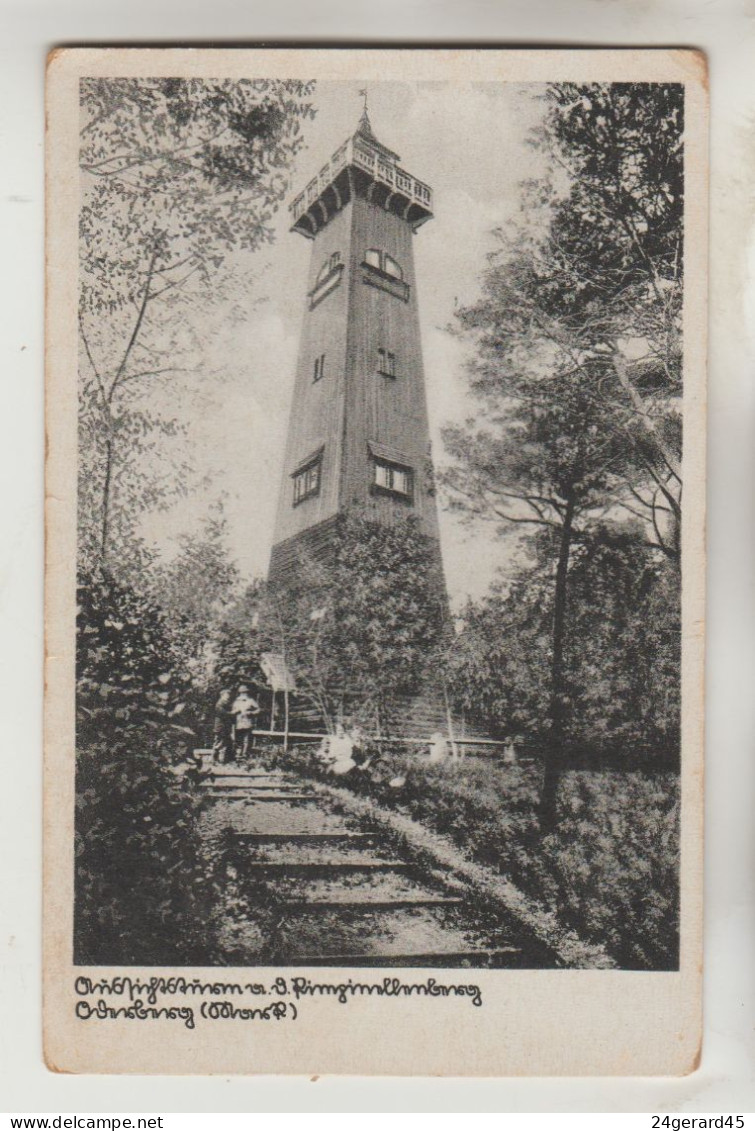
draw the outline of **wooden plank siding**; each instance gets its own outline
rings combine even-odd
[[[316,220],[299,229],[313,240],[299,354],[268,581],[272,588],[296,588],[317,572],[305,569],[308,560],[328,569],[339,517],[355,510],[388,527],[416,514],[421,535],[427,540],[433,564],[429,585],[447,607],[433,474],[414,258],[414,238],[418,220],[390,187],[380,186],[366,171],[350,167],[339,172],[339,191],[316,183],[321,202],[310,201]],[[444,698],[435,673],[427,670],[416,695],[396,697],[397,732],[418,739],[448,728]],[[375,486],[375,460],[411,470],[411,490],[407,497]],[[295,503],[293,477],[312,460],[321,458],[319,491]],[[291,729],[319,729],[323,721],[301,695],[291,696]],[[366,262],[366,254],[374,248],[400,265],[402,281]],[[320,273],[336,253],[340,257],[337,271]],[[347,688],[343,689],[347,711],[358,708]],[[383,363],[392,355],[394,372],[381,372],[381,350]],[[319,360],[324,354],[324,371],[321,377]],[[431,217],[428,207],[421,221]]]
[[[341,473],[341,508],[346,508],[355,503],[367,509],[379,521],[389,525],[408,509],[420,516],[422,532],[437,539],[439,535],[436,504],[429,469],[430,445],[413,254],[413,234],[409,225],[398,216],[358,196],[352,201],[352,233],[349,263],[350,284],[347,353],[346,422]],[[370,440],[394,450],[413,471],[413,491],[411,502],[372,493],[373,469],[368,448]],[[401,265],[410,294],[407,301],[371,283],[372,273],[362,266],[367,249],[381,248]],[[378,370],[378,348],[390,350],[396,357],[396,377],[382,376]]]
[[[309,310],[309,296],[321,266],[337,250],[345,261],[350,239],[350,209],[346,208],[336,215],[319,233],[313,243],[303,323],[274,536],[275,546],[337,514],[339,507],[339,474],[342,457],[341,442],[343,433],[346,374],[346,335],[348,319],[348,266],[341,274],[339,284],[313,308]],[[298,465],[321,447],[323,448],[319,494],[294,507],[292,474]],[[324,376],[314,381],[315,358],[325,354]]]
[[[337,285],[313,304],[307,296],[271,561],[271,582],[282,581],[281,571],[295,559],[293,540],[338,515],[356,507],[388,526],[409,512],[419,515],[422,532],[436,544],[438,567],[442,574],[436,501],[434,491],[413,254],[413,233],[409,222],[357,193],[319,231],[313,240],[307,292],[311,295],[320,269],[336,251],[343,265]],[[409,499],[374,491],[374,452],[389,451],[396,462],[412,469],[412,493]],[[293,476],[309,457],[321,451],[320,492],[294,505]],[[400,263],[407,289],[393,286],[363,264],[369,248],[378,248]],[[378,349],[390,351],[396,358],[396,376],[379,373]],[[325,355],[323,378],[314,381],[315,359]]]

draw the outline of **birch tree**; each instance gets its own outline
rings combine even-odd
[[[233,251],[253,253],[272,240],[272,218],[288,188],[287,171],[302,142],[302,124],[313,112],[309,98],[314,84],[295,81],[251,80],[214,82],[196,79],[86,79],[81,84],[80,209],[80,517],[83,560],[106,565],[120,564],[136,551],[135,528],[140,514],[185,489],[188,467],[160,461],[163,443],[180,429],[170,408],[160,413],[148,391],[169,382],[177,400],[196,361],[198,335],[207,306],[221,299],[222,268]]]

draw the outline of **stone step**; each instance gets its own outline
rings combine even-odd
[[[254,846],[272,844],[286,845],[343,843],[354,844],[368,844],[375,841],[377,834],[345,830],[343,831],[291,832],[245,833],[241,832],[234,833],[235,837],[240,846]]]
[[[314,840],[310,838],[300,840],[287,838],[276,841],[249,843],[237,838],[227,848],[227,853],[241,869],[249,863],[269,862],[283,865],[303,863],[350,864],[366,864],[376,860],[390,860],[394,858],[393,853],[370,840],[360,841],[343,840],[339,837],[336,841],[326,838]]]
[[[353,912],[398,911],[416,908],[429,909],[459,906],[465,901],[458,897],[433,896],[411,897],[391,899],[354,898],[345,894],[343,898],[319,899],[283,900],[273,906],[294,913],[338,912],[343,911]]]
[[[226,793],[243,791],[245,794],[249,792],[255,792],[280,791],[294,786],[294,783],[286,780],[277,781],[268,779],[264,781],[250,781],[246,784],[241,783],[221,784],[217,782],[209,783],[208,788],[216,792]]]
[[[264,793],[256,794],[249,791],[238,792],[229,790],[216,791],[207,789],[206,795],[213,799],[222,799],[234,801],[243,801],[250,804],[281,802],[315,802],[319,800],[318,796],[313,793]]]
[[[292,861],[244,860],[243,865],[244,874],[259,873],[286,876],[327,874],[338,873],[344,874],[359,872],[370,873],[390,871],[408,871],[412,868],[409,863],[402,861],[372,859],[359,861],[351,860],[316,860]]]
[[[465,892],[446,888],[442,883],[428,883],[413,870],[356,870],[346,871],[334,869],[318,873],[311,870],[296,874],[274,873],[257,873],[251,883],[262,881],[266,887],[266,897],[280,902],[324,904],[368,900],[374,903],[393,904],[419,900],[467,896]],[[243,876],[243,867],[236,870]]]
[[[213,770],[210,775],[214,780],[231,782],[236,781],[256,781],[279,780],[296,780],[294,776],[287,772],[281,771],[237,772],[229,773],[225,772],[221,773]]]
[[[457,967],[466,968],[487,968],[511,965],[513,960],[522,955],[522,948],[510,946],[483,950],[436,950],[428,952],[380,953],[350,953],[323,955],[319,954],[297,954],[287,956],[286,961],[295,965],[317,967],[356,966],[372,968],[416,967],[441,968]],[[279,964],[262,962],[262,966]]]

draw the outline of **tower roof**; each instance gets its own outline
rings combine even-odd
[[[357,133],[360,133],[368,138],[372,141],[377,141],[372,128],[367,108],[365,104],[357,129]]]
[[[354,137],[359,138],[365,141],[372,147],[376,149],[392,161],[398,162],[401,159],[399,155],[382,144],[377,138],[372,127],[368,112],[366,105],[361,115]]]
[[[399,166],[400,156],[377,140],[365,105],[355,130],[289,205],[292,215],[292,230],[310,239],[355,195],[368,195],[369,200],[400,216],[415,230],[432,216],[432,192],[428,186]]]

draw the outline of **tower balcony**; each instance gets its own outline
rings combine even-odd
[[[357,135],[342,145],[290,204],[291,229],[311,239],[356,194],[402,217],[415,231],[432,216],[432,189],[397,165],[389,151],[372,144]]]

